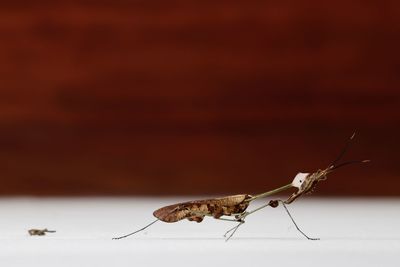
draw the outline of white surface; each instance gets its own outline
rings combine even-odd
[[[2,198],[0,202],[0,265],[8,267],[17,266],[75,266],[205,266],[352,266],[400,266],[400,199],[327,199],[305,198],[289,206],[292,214],[304,232],[313,237],[320,237],[321,241],[308,241],[297,232],[282,207],[274,209],[268,208],[248,217],[246,222],[229,242],[225,242],[222,235],[233,223],[214,220],[207,217],[201,224],[186,221],[170,224],[159,222],[144,232],[123,240],[113,241],[112,237],[130,232],[139,228],[153,220],[152,211],[161,206],[190,198],[170,199],[106,198],[60,199],[16,199]],[[29,236],[26,231],[31,228],[45,228],[57,230],[57,233],[44,236]]]

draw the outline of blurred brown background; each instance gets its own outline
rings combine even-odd
[[[347,155],[347,159],[371,159],[372,163],[340,170],[317,188],[316,195],[400,195],[399,144],[400,120],[400,3],[396,1],[335,1],[331,3],[316,1],[144,1],[65,1],[3,1],[0,5],[0,157],[1,195],[124,195],[253,193],[268,190],[289,182],[298,171],[311,171],[325,167],[335,157],[354,130],[358,133],[354,145]]]

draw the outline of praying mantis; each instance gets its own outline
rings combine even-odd
[[[270,191],[255,195],[245,194],[241,194],[210,199],[190,201],[166,206],[156,210],[153,214],[157,219],[140,229],[128,234],[112,239],[122,239],[144,230],[159,221],[170,223],[177,222],[186,219],[200,223],[206,217],[210,217],[219,220],[235,222],[238,224],[226,232],[224,236],[227,242],[233,236],[240,226],[244,224],[247,217],[256,212],[267,207],[277,208],[281,203],[296,228],[303,236],[309,240],[317,240],[320,238],[312,238],[305,234],[298,226],[288,209],[287,206],[300,197],[313,191],[319,182],[327,179],[328,174],[341,167],[352,164],[369,162],[369,160],[363,160],[347,161],[342,163],[338,163],[342,158],[348,149],[355,135],[354,133],[348,140],[344,148],[335,160],[324,169],[320,169],[312,173],[298,173],[291,183]],[[291,188],[297,188],[297,191],[292,194],[287,200],[277,199],[271,200],[267,203],[250,211],[247,210],[251,202],[280,193]]]

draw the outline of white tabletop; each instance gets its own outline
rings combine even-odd
[[[112,237],[130,232],[143,226],[153,220],[152,211],[164,205],[193,199],[191,198],[173,198],[7,198],[0,199],[0,266],[61,266],[119,266],[219,266],[223,265],[244,266],[400,266],[400,199],[324,199],[307,197],[289,206],[290,211],[303,231],[310,236],[322,238],[318,241],[309,241],[299,234],[282,207],[265,209],[248,217],[245,223],[230,241],[225,242],[222,236],[225,231],[234,225],[232,222],[219,221],[207,218],[201,223],[185,221],[171,224],[159,222],[141,233],[126,239],[115,241]],[[47,228],[58,232],[44,236],[29,236],[27,230],[31,228]],[[250,209],[258,206],[261,202],[253,204]]]

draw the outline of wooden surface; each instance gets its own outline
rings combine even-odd
[[[356,129],[358,133],[356,143],[348,155],[349,159],[370,158],[372,163],[364,167],[351,167],[341,170],[318,188],[317,193],[323,195],[399,195],[400,80],[399,76],[400,18],[400,4],[396,1],[367,1],[360,3],[337,1],[328,4],[317,1],[278,2],[258,1],[201,1],[77,1],[3,1],[0,5],[0,173],[2,183],[0,194],[70,195],[123,194],[208,194],[264,191],[291,181],[297,171],[312,171],[326,166],[336,155],[347,138]]]

